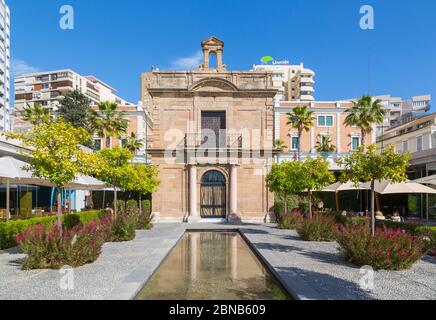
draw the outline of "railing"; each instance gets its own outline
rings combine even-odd
[[[221,149],[226,148],[242,148],[242,136],[238,134],[226,134],[224,133],[215,135],[199,133],[187,133],[185,139],[185,148],[213,148],[211,149],[217,148]]]

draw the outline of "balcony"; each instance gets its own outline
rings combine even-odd
[[[315,99],[313,95],[309,95],[305,94],[306,95],[301,95],[300,100],[303,101],[315,101]]]
[[[339,171],[344,169],[338,165],[337,161],[341,158],[345,158],[349,157],[352,153],[340,153],[332,152],[334,153],[315,152],[310,153],[301,153],[301,160],[303,161],[310,158],[315,159],[321,157],[326,160],[329,164],[329,169],[335,171]],[[286,161],[298,160],[298,151],[292,151],[294,152],[280,154],[278,158],[279,162]]]
[[[186,134],[184,146],[185,148],[204,149],[238,149],[242,148],[242,136],[239,134],[220,134],[215,136],[206,134],[198,133],[190,133]]]
[[[300,88],[301,91],[310,92],[315,92],[314,88],[312,87],[314,86],[301,86],[301,90]]]

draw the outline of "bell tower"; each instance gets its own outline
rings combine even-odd
[[[227,66],[223,62],[223,54],[224,42],[215,37],[210,37],[201,43],[202,47],[203,55],[203,59],[204,63],[200,67],[200,71],[211,72],[226,72]],[[216,55],[216,68],[210,66],[210,59],[211,55]]]

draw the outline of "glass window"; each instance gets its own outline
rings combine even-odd
[[[403,143],[402,151],[404,152],[408,151],[408,141],[403,141],[402,145]]]
[[[418,136],[420,137],[417,137],[417,151],[422,151],[422,146],[423,148],[422,142],[423,144],[422,136]]]
[[[324,126],[326,125],[325,121],[325,117],[323,116],[319,116],[318,119],[318,126]]]
[[[360,146],[360,137],[352,137],[352,141],[351,146],[353,151],[359,150],[358,149]]]
[[[327,127],[325,126],[332,127],[333,125],[333,116],[318,116],[318,126],[323,127]]]
[[[291,150],[298,150],[298,141],[299,141],[298,137],[292,137],[291,140]]]
[[[436,132],[434,132],[433,134],[432,132],[431,139],[432,148],[436,148]]]

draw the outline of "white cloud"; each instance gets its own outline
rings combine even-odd
[[[13,75],[17,75],[31,73],[37,72],[40,70],[39,69],[28,64],[23,60],[19,59],[13,59],[12,62],[12,67],[11,65],[12,73]]]
[[[179,58],[173,61],[172,63],[172,67],[178,69],[182,69],[189,70],[197,68],[202,62],[203,56],[201,51],[198,51],[198,52],[191,56],[187,57]]]

